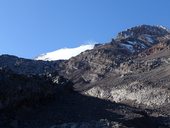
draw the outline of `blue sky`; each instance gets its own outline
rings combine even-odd
[[[162,25],[170,28],[170,0],[0,0],[0,54],[11,54],[27,58],[33,58],[39,54],[44,53],[65,47],[76,47],[89,42],[90,41],[95,41],[100,43],[109,42],[111,38],[115,37],[118,32],[130,27],[142,24],[158,25]]]

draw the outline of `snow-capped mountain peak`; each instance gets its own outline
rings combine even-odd
[[[87,51],[85,50],[90,50],[94,48],[94,44],[89,44],[87,45],[82,45],[78,47],[74,48],[65,48],[59,49],[55,51],[43,54],[42,54],[34,59],[37,60],[43,60],[47,61],[62,60],[66,60],[71,58],[72,57],[76,56],[82,52]]]

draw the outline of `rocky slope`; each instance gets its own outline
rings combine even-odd
[[[52,69],[57,69],[58,67],[58,63],[61,61],[54,62],[56,63],[45,61],[36,61],[28,59],[21,58],[15,57],[17,56],[7,55],[1,55],[0,58],[0,67],[5,68],[11,69],[14,72],[18,74],[41,74],[51,72],[54,70]]]
[[[43,75],[22,75],[16,74],[10,70],[1,68],[0,71],[0,110],[11,109],[15,108],[21,105],[36,104],[38,104],[38,102],[43,102],[43,101],[55,98],[55,96],[59,94],[61,95],[61,91],[65,91],[72,90],[72,84],[69,80],[65,79],[57,74],[58,73],[53,74]]]
[[[165,45],[165,47],[160,50],[154,50],[154,53],[150,53],[149,55],[146,55],[146,52],[147,52],[151,49],[156,48],[160,46],[160,44],[158,44],[153,47],[147,50],[143,53],[140,53],[137,58],[130,59],[120,64],[119,67],[113,70],[111,74],[111,71],[108,76],[99,82],[95,83],[91,89],[85,91],[85,94],[87,94],[95,96],[112,100],[112,101],[121,102],[133,101],[139,105],[140,104],[144,104],[145,106],[152,107],[160,106],[169,104],[170,102],[170,88],[169,84],[170,80],[170,67],[169,69],[170,63],[170,51],[169,46]],[[142,55],[145,54],[144,56]]]
[[[140,63],[145,63],[145,64],[139,64],[145,68],[150,68],[148,67],[153,65],[151,64],[157,63],[156,60],[150,60],[150,63],[146,64],[147,62],[145,62],[145,58],[151,54],[150,56],[155,56],[155,58],[160,58],[159,54],[163,54],[163,49],[168,55],[169,49],[169,40],[170,38],[169,31],[161,27],[154,26],[142,25],[143,26],[138,26],[127,30],[118,34],[118,36],[109,43],[102,45],[100,45],[91,50],[84,52],[77,56],[72,58],[69,60],[64,62],[63,66],[64,68],[63,72],[59,71],[62,73],[70,79],[71,79],[76,83],[81,84],[79,83],[91,84],[107,76],[107,74],[114,74],[115,76],[124,75],[127,73],[125,72],[131,72],[130,69],[126,68],[127,66],[125,65],[134,65],[139,72],[144,69],[136,66]],[[167,57],[165,60],[166,61]],[[144,59],[143,61],[141,60]]]
[[[58,128],[73,127],[77,128],[92,127],[104,127],[108,128],[113,127],[122,127],[149,128],[170,127],[170,45],[170,31],[162,26],[156,26],[142,25],[131,28],[119,33],[115,39],[105,44],[96,45],[94,49],[83,52],[77,56],[65,61],[41,61],[29,60],[7,55],[0,56],[0,67],[2,67],[0,80],[2,89],[7,91],[6,93],[0,92],[6,97],[10,97],[7,101],[2,98],[3,102],[2,106],[15,102],[16,103],[28,96],[32,95],[36,95],[36,102],[40,100],[39,96],[47,96],[49,91],[50,94],[60,94],[59,98],[49,104],[30,110],[20,109],[15,112],[15,120],[21,122],[15,127],[36,128],[41,127]],[[18,97],[20,85],[27,92],[19,98]],[[72,83],[73,85],[74,91],[67,93],[60,90],[72,90]],[[12,74],[3,69],[11,69]],[[24,115],[21,114],[23,111]]]

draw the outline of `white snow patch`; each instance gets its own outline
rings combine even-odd
[[[141,43],[139,43],[136,41],[131,42],[133,41],[128,41],[127,40],[128,44],[133,45],[137,45],[137,44],[141,46],[142,49],[143,47],[143,49],[147,47],[147,46]]]
[[[135,51],[132,45],[128,44],[122,44],[120,45],[126,48],[131,52],[134,53],[132,52],[136,52]]]
[[[166,27],[161,25],[157,25],[157,27],[161,28],[169,32],[170,32],[170,30]]]
[[[128,43],[132,45],[137,44],[137,42],[136,41],[132,42],[133,41],[127,41]]]
[[[48,52],[50,53],[43,54],[35,58],[35,60],[43,60],[47,61],[60,60],[67,60],[71,58],[71,57],[75,57],[76,56],[82,52],[87,51],[85,50],[90,50],[94,48],[94,44],[91,44],[87,45],[82,45],[78,47],[74,48],[64,48],[57,50],[53,52]]]
[[[140,44],[143,49],[146,48],[147,48],[147,46],[141,43]]]
[[[147,41],[151,43],[154,43],[154,41],[152,37],[152,36],[146,34],[144,35]]]

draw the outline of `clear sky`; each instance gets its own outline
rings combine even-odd
[[[109,42],[112,38],[116,36],[116,33],[130,27],[142,24],[158,25],[162,25],[170,28],[170,0],[0,0],[0,54],[11,54],[27,58],[33,58],[39,54],[48,52],[53,51],[60,48],[67,47],[76,47],[89,42],[89,41],[93,41],[101,43],[105,42]]]

